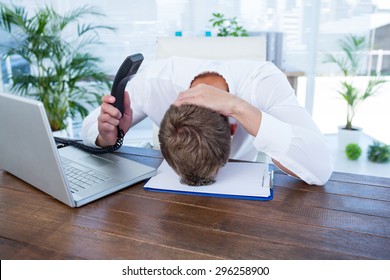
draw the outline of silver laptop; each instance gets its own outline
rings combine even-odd
[[[156,169],[124,158],[113,154],[94,155],[71,146],[58,149],[53,137],[44,108],[41,102],[10,94],[0,93],[0,169],[5,170],[71,207],[78,207],[124,188],[155,175]]]

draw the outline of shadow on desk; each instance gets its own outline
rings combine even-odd
[[[390,178],[385,178],[348,174],[335,172],[324,187],[310,186],[281,172],[275,172],[274,200],[270,201],[252,201],[151,192],[142,190],[143,182],[77,209],[70,208],[4,171],[0,171],[0,258],[5,259],[390,259]],[[159,151],[127,147],[120,150],[122,155],[152,166],[158,166],[162,159]]]

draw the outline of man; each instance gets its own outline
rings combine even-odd
[[[332,168],[329,149],[323,136],[306,110],[299,105],[294,93],[285,76],[276,66],[268,62],[240,61],[207,61],[196,59],[175,57],[155,62],[152,66],[135,76],[128,84],[129,95],[125,95],[125,110],[123,116],[112,105],[115,99],[111,96],[104,96],[102,106],[93,111],[85,120],[83,126],[83,138],[86,145],[103,147],[115,144],[117,136],[117,124],[125,132],[148,115],[157,126],[172,103],[177,107],[184,105],[194,105],[211,110],[236,122],[231,122],[232,134],[230,153],[230,158],[246,160],[254,160],[259,150],[265,152],[281,170],[310,184],[322,185],[326,183],[332,172]]]

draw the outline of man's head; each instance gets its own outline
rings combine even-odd
[[[199,84],[206,84],[226,91],[229,92],[229,87],[224,77],[218,73],[216,72],[203,72],[196,76],[191,82],[190,87],[193,87]]]
[[[215,176],[220,168],[227,162],[230,154],[231,139],[230,128],[227,118],[214,111],[194,105],[183,105],[179,106],[171,105],[165,114],[160,126],[159,134],[159,138],[161,150],[164,157],[169,164],[181,178],[181,182],[193,186],[209,185],[215,182]]]

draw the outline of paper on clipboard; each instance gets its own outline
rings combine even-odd
[[[222,197],[231,198],[257,200],[271,200],[273,197],[272,183],[273,185],[273,174],[269,172],[268,164],[253,162],[228,162],[218,173],[215,183],[211,185],[198,187],[190,186],[180,183],[180,178],[167,163],[165,160],[157,170],[157,174],[153,177],[145,184],[144,189],[154,191],[178,193],[185,194]]]

